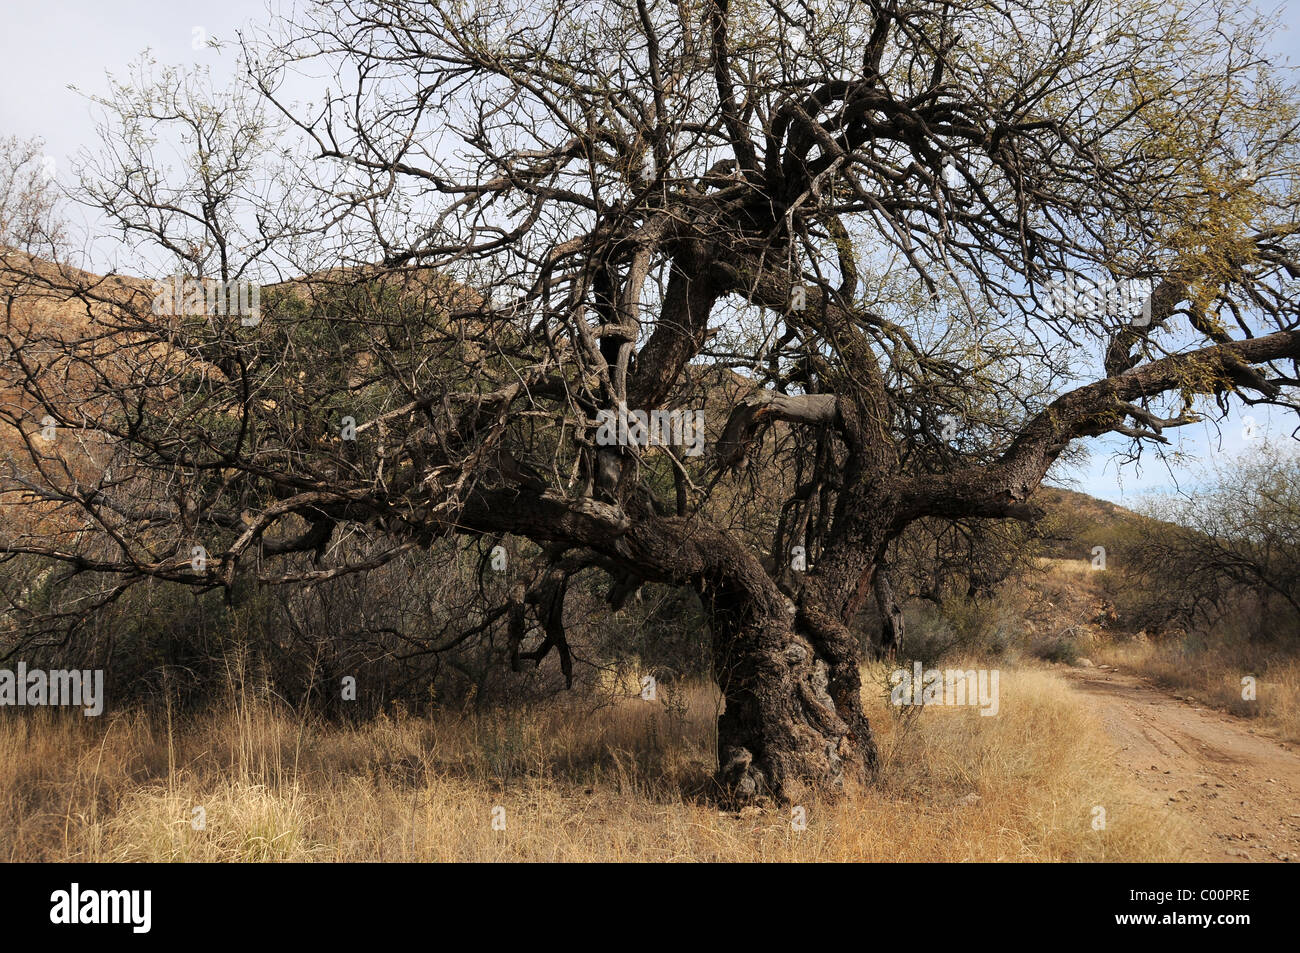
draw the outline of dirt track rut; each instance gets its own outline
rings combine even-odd
[[[1120,766],[1132,774],[1153,804],[1183,817],[1197,837],[1188,861],[1300,861],[1300,754],[1292,747],[1252,731],[1248,721],[1177,698],[1142,679],[1112,669],[1072,668],[1066,674],[1072,684],[1096,710],[1104,728],[1117,745]]]

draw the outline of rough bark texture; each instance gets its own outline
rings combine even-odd
[[[873,773],[877,762],[875,743],[861,706],[857,647],[850,632],[817,612],[787,604],[777,607],[777,613],[754,618],[738,607],[722,610],[715,601],[714,659],[726,706],[718,725],[719,778],[726,800],[737,802],[766,798],[792,803],[814,795],[832,795],[842,790],[846,780],[865,781]]]
[[[888,571],[883,567],[878,567],[874,575],[873,587],[881,622],[881,633],[880,650],[882,657],[891,659],[897,656],[904,644],[905,622],[902,610],[896,598]]]

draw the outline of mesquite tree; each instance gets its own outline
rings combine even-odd
[[[861,701],[859,615],[874,590],[886,615],[896,610],[881,560],[914,520],[1034,519],[1033,491],[1075,440],[1115,432],[1131,438],[1132,453],[1232,399],[1290,407],[1299,351],[1295,97],[1260,50],[1270,26],[1234,3],[1005,0],[598,0],[558,4],[337,0],[242,42],[248,80],[241,94],[201,102],[187,79],[113,88],[103,149],[84,164],[82,193],[137,247],[162,249],[178,295],[140,283],[7,259],[12,282],[79,305],[80,326],[9,317],[7,383],[25,395],[5,413],[21,439],[6,489],[38,505],[39,529],[5,535],[6,553],[52,558],[103,581],[101,601],[149,576],[200,587],[311,584],[459,538],[528,542],[539,563],[480,624],[508,626],[516,659],[557,653],[568,670],[564,593],[577,572],[607,572],[611,612],[646,581],[694,589],[704,606],[725,706],[718,725],[718,776],[727,797],[794,799],[871,775],[877,754]],[[183,291],[189,281],[255,279],[265,284],[256,322]],[[191,159],[176,170],[154,155],[166,126]],[[42,418],[61,434],[55,450],[38,438]]]

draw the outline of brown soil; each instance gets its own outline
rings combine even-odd
[[[1255,732],[1245,720],[1174,697],[1142,679],[1113,669],[1073,668],[1067,673],[1072,683],[1095,708],[1104,727],[1117,744],[1119,765],[1132,773],[1147,798],[1185,820],[1195,835],[1194,849],[1187,859],[1209,861],[1300,861],[1300,756],[1294,748]]]

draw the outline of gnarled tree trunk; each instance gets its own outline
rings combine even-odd
[[[734,804],[766,798],[791,804],[815,795],[834,796],[848,783],[862,783],[873,775],[877,762],[875,742],[861,706],[858,643],[849,630],[807,602],[797,607],[766,578],[753,577],[751,587],[711,592],[708,604],[712,624],[715,675],[724,694],[725,708],[718,722],[718,777],[725,801]]]

